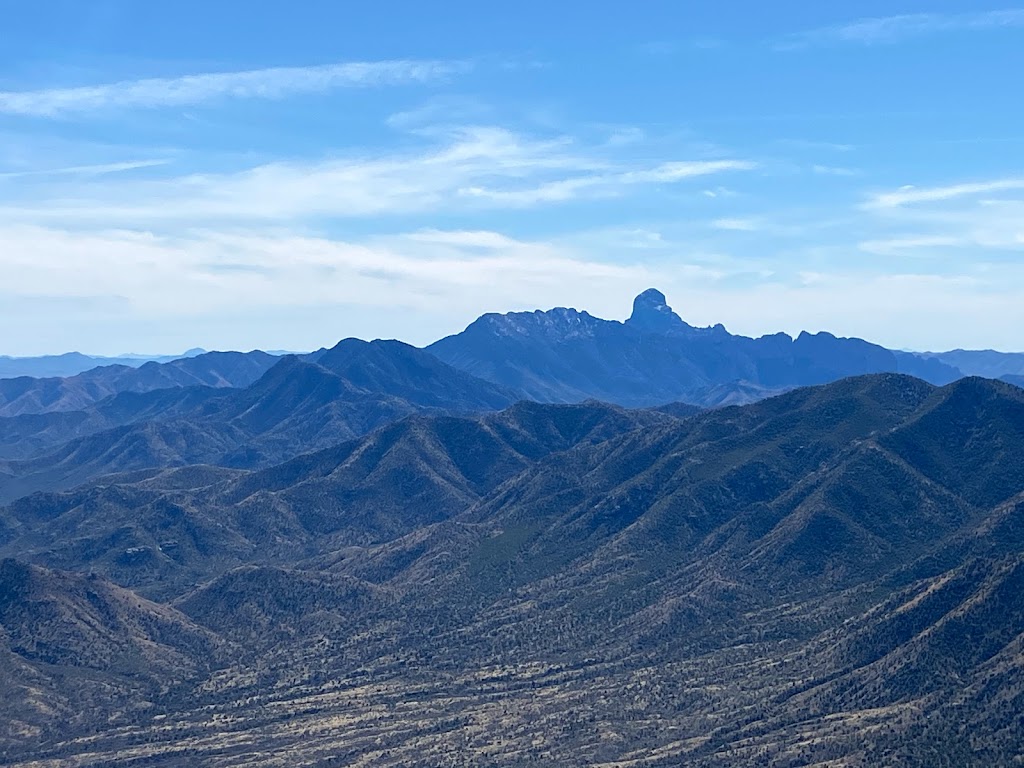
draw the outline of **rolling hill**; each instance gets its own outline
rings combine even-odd
[[[0,463],[0,500],[9,501],[32,492],[68,488],[105,474],[144,469],[206,463],[243,468],[268,465],[363,434],[408,415],[421,412],[465,413],[500,409],[515,401],[516,395],[443,364],[425,352],[397,342],[361,342],[350,339],[315,357],[326,365],[293,356],[283,357],[246,389],[183,386],[140,393],[123,392],[105,399],[83,411],[39,414],[0,419],[0,451],[13,457]]]
[[[112,708],[135,713],[123,727],[100,717],[63,724],[24,703],[11,715],[36,725],[4,737],[9,761],[192,763],[217,759],[239,765],[434,765],[450,754],[514,765],[1012,765],[1019,757],[1024,658],[1024,389],[971,377],[940,388],[894,373],[856,377],[679,419],[657,411],[627,411],[594,403],[571,406],[525,404],[484,416],[415,415],[356,440],[256,472],[206,467],[137,472],[67,493],[35,495],[2,510],[4,549],[52,568],[99,573],[167,605],[137,599],[145,614],[159,610],[183,636],[165,647],[187,659],[198,638],[209,638],[210,667],[193,667],[142,709],[135,690],[112,685]],[[17,641],[7,658],[12,680],[27,680],[43,668]],[[84,578],[31,568],[70,606]],[[131,645],[112,650],[118,666],[135,657]],[[45,681],[36,687],[48,702],[58,687]]]

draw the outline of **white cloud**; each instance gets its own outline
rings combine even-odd
[[[885,17],[864,18],[848,23],[824,27],[788,36],[774,46],[779,50],[792,50],[834,44],[855,44],[868,45],[891,44],[910,38],[945,32],[989,30],[1003,28],[1024,27],[1024,9],[1009,9],[985,12],[947,14],[933,13],[902,14]]]
[[[357,88],[429,82],[447,77],[468,67],[464,62],[392,60],[387,61],[339,63],[319,66],[270,68],[235,72],[194,74],[173,78],[152,78],[89,86],[16,92],[12,91],[0,92],[0,113],[33,117],[56,117],[110,109],[176,107],[199,104],[220,99],[279,99],[293,94],[323,92],[340,88]]]
[[[672,162],[665,163],[648,170],[634,171],[621,174],[618,178],[627,183],[670,182],[693,177],[709,175],[722,172],[751,170],[757,167],[755,163],[749,161],[733,160],[715,160],[707,161]]]
[[[464,230],[448,231],[433,229],[428,229],[412,233],[406,236],[408,240],[420,243],[426,243],[484,249],[496,249],[513,247],[518,244],[514,239],[496,232],[481,230]]]
[[[824,175],[842,177],[854,177],[862,175],[860,170],[843,167],[817,164],[812,166],[813,172],[819,175]]]
[[[638,290],[653,279],[646,267],[597,261],[560,245],[520,240],[492,231],[426,231],[349,241],[277,232],[196,232],[180,236],[162,236],[122,230],[84,232],[26,226],[0,228],[0,267],[4,275],[4,294],[71,299],[115,297],[140,318],[173,318],[216,314],[226,310],[255,312],[316,305],[383,306],[443,314],[464,307],[479,312],[530,301],[542,303],[572,287],[571,294],[582,300],[591,289],[598,294],[629,287]]]
[[[873,217],[868,222],[889,230],[883,235],[866,239],[859,244],[860,251],[882,255],[897,255],[924,251],[930,256],[936,257],[954,249],[959,252],[959,258],[969,255],[971,261],[1000,260],[1010,253],[1019,252],[1024,244],[1024,199],[1014,195],[992,196],[1024,189],[1024,180],[1011,178],[922,188],[907,186],[894,191],[873,195],[861,208]]]
[[[780,139],[779,144],[786,146],[804,150],[825,150],[833,152],[846,153],[854,151],[857,147],[852,144],[817,140],[801,139]]]

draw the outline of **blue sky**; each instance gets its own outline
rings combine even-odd
[[[746,334],[825,329],[902,348],[1024,348],[1024,105],[1018,80],[1024,68],[1024,6],[960,2],[525,2],[500,5],[476,2],[61,2],[5,3],[0,75],[0,354],[162,352],[204,347],[314,349],[346,336],[395,337],[419,344],[459,330],[482,312],[572,306],[609,318],[624,318],[637,291],[659,286],[685,320]]]

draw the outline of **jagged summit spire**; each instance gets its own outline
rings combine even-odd
[[[627,323],[643,330],[662,331],[679,327],[687,327],[687,325],[667,304],[665,295],[657,289],[651,288],[639,294],[634,301],[632,313]]]

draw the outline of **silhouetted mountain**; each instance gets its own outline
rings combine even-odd
[[[278,358],[259,351],[246,353],[230,352],[214,352],[164,363],[146,362],[137,368],[123,365],[104,366],[67,378],[34,379],[25,377],[0,380],[0,416],[81,410],[109,396],[122,392],[146,392],[172,387],[206,386],[213,387],[245,387],[252,383],[277,362]]]
[[[670,415],[676,418],[683,419],[689,418],[701,412],[703,408],[686,403],[674,402],[652,407],[651,410]]]
[[[56,451],[38,458],[0,463],[0,501],[6,502],[37,491],[68,488],[87,482],[98,476],[154,467],[174,467],[209,462],[212,457],[226,457],[251,438],[250,434],[232,424],[198,422],[191,420],[149,421],[108,430],[68,442]]]
[[[632,315],[625,323],[598,319],[585,312],[561,308],[543,312],[484,315],[459,334],[442,339],[426,348],[445,362],[487,380],[523,392],[532,399],[548,402],[572,402],[592,398],[633,406],[648,406],[679,400],[709,407],[748,401],[793,387],[824,383],[851,375],[898,370],[900,366],[893,352],[858,339],[839,339],[827,333],[801,334],[795,339],[781,333],[756,339],[729,334],[724,327],[696,328],[687,324],[667,306],[663,293],[652,288],[636,297]],[[945,366],[919,363],[914,359],[915,372],[947,382],[957,375]]]

